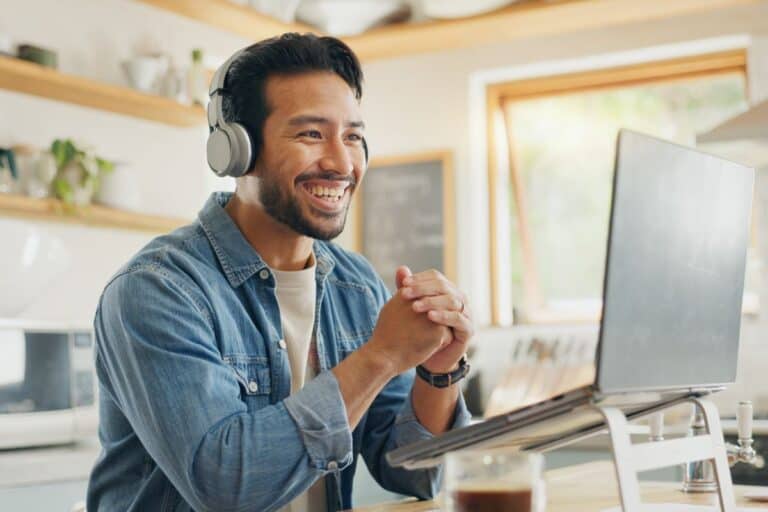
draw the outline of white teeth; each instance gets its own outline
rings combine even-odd
[[[330,200],[334,202],[339,201],[346,191],[347,185],[345,185],[342,187],[326,187],[314,185],[307,187],[308,191],[312,194],[318,197],[324,198]]]

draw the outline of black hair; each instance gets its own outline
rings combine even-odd
[[[248,132],[253,144],[254,160],[260,151],[263,143],[262,133],[264,124],[270,112],[266,96],[266,83],[269,76],[298,74],[307,72],[326,71],[335,73],[349,85],[358,100],[362,98],[362,86],[363,76],[359,60],[350,48],[338,38],[309,34],[287,33],[258,42],[248,47],[230,66],[225,78],[222,105],[224,119],[228,122],[236,122],[244,126]]]

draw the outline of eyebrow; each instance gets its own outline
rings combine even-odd
[[[331,123],[330,119],[321,116],[309,115],[299,115],[289,120],[288,124],[291,126],[297,126],[307,124],[321,124],[326,125]],[[352,121],[345,123],[345,127],[354,128],[359,128],[364,129],[365,125],[363,121]]]

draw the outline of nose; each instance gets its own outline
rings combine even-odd
[[[354,163],[350,154],[351,148],[347,147],[341,140],[334,139],[326,144],[324,150],[324,154],[319,163],[322,170],[337,173],[346,176],[352,174],[354,170]]]

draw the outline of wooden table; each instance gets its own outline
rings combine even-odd
[[[546,472],[547,492],[547,512],[597,512],[619,505],[618,490],[612,462],[603,461],[587,463]],[[641,492],[643,501],[649,503],[657,502],[697,504],[702,505],[717,505],[717,494],[687,494],[680,491],[681,484],[677,482],[641,482]],[[356,508],[353,512],[425,512],[438,509],[434,502],[410,502]],[[742,498],[743,492],[753,488],[746,486],[735,486],[737,505],[768,510],[768,503],[749,502]]]

